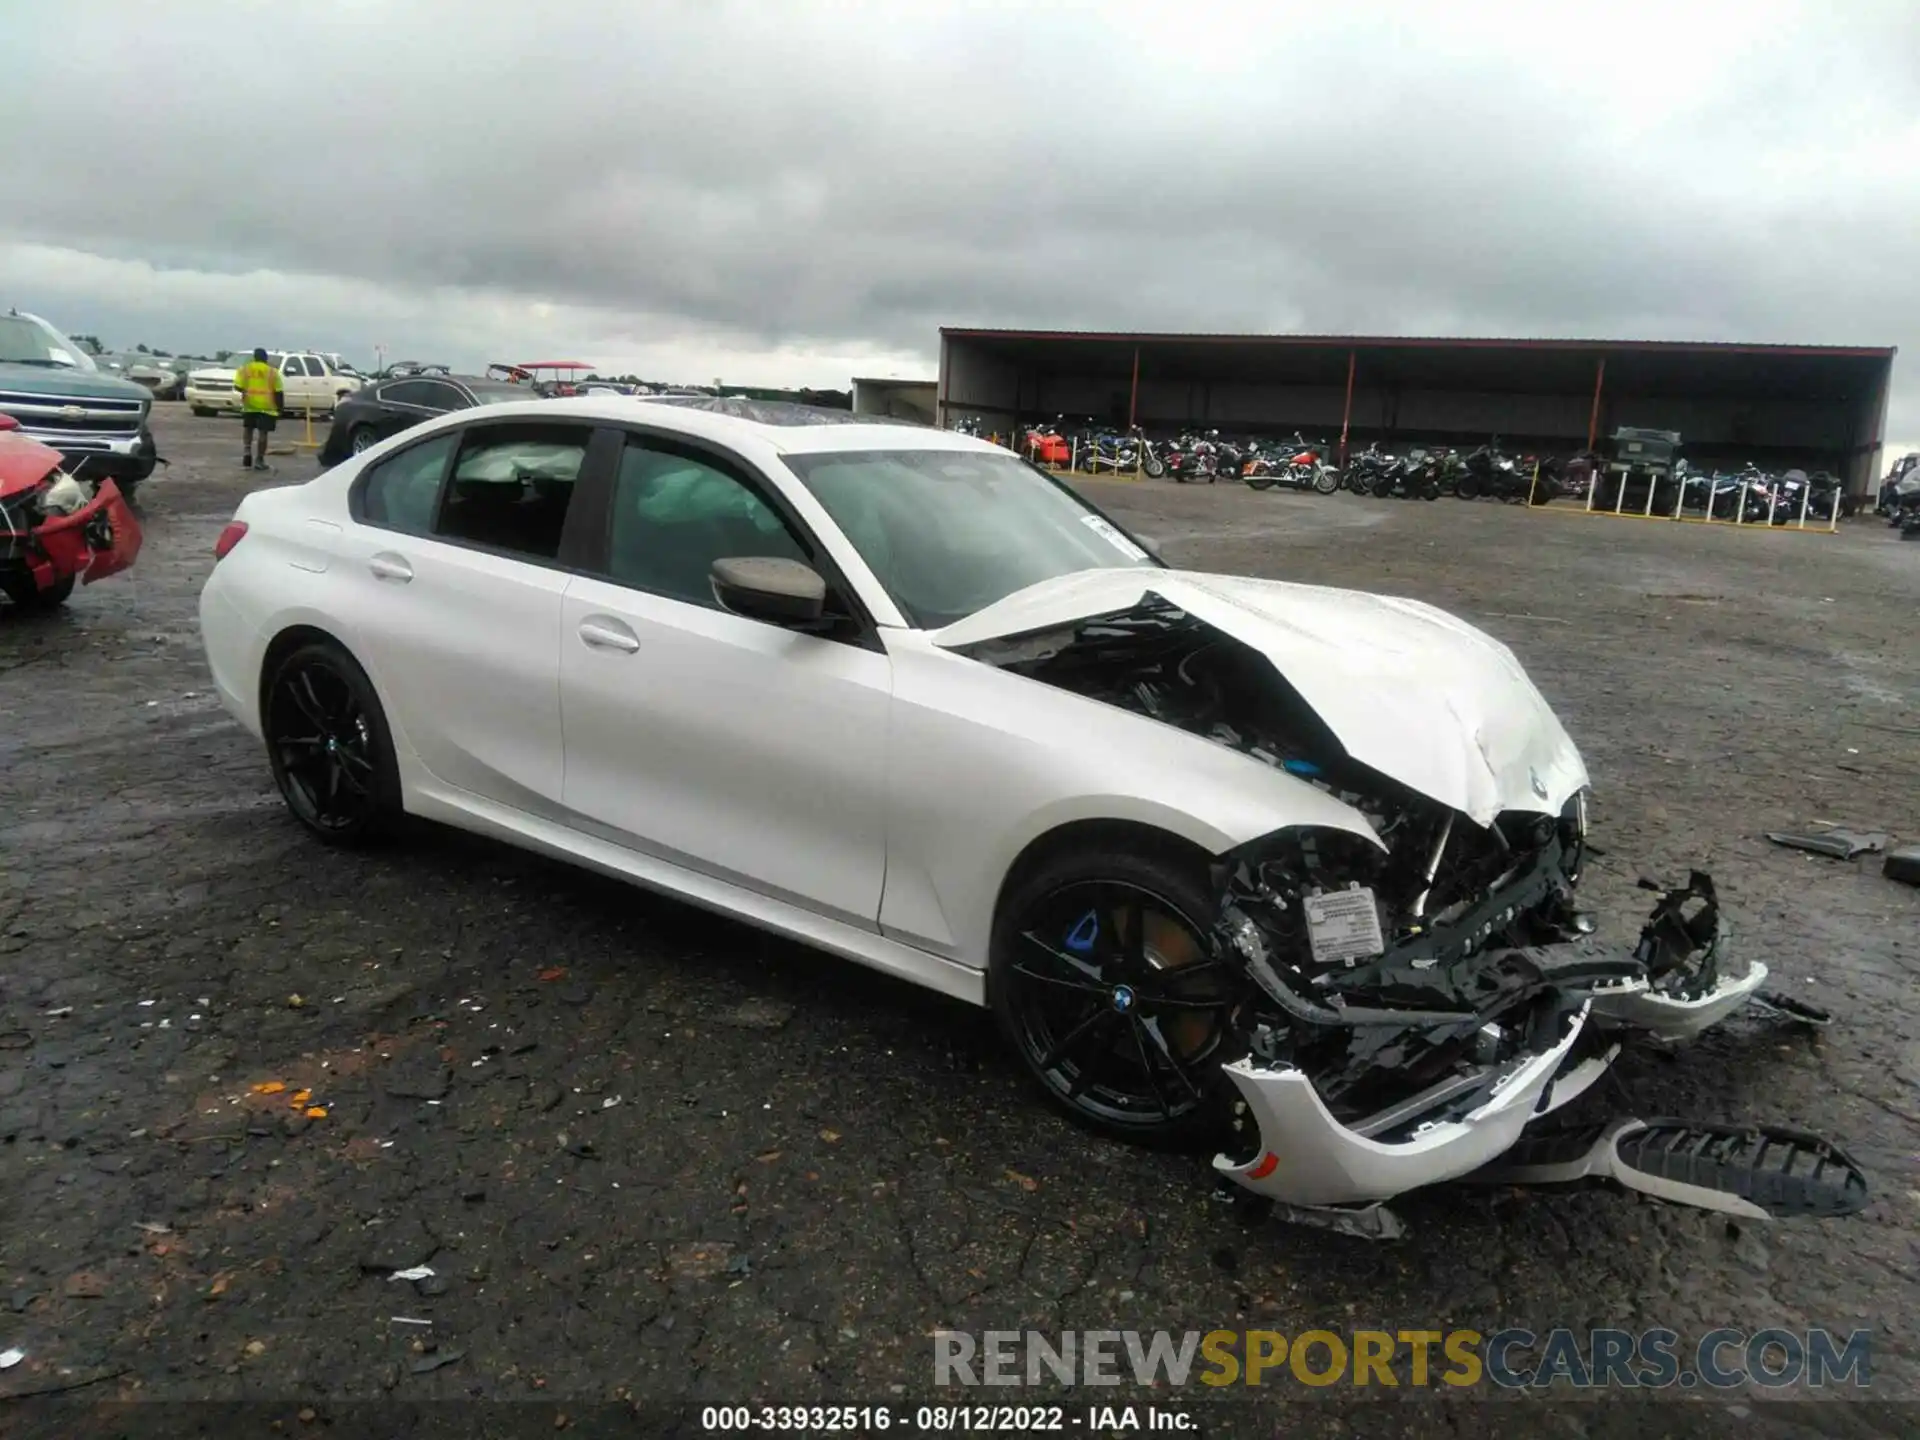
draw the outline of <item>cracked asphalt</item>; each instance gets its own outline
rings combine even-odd
[[[1440,603],[1512,644],[1582,747],[1596,783],[1600,858],[1586,887],[1609,942],[1630,939],[1646,907],[1635,878],[1713,871],[1746,951],[1836,1021],[1817,1034],[1741,1018],[1679,1056],[1632,1055],[1585,1111],[1781,1122],[1839,1138],[1872,1175],[1874,1202],[1856,1219],[1757,1226],[1608,1191],[1436,1190],[1399,1203],[1412,1237],[1386,1246],[1250,1220],[1217,1195],[1201,1158],[1127,1151],[1073,1130],[1040,1104],[980,1013],[626,886],[435,827],[370,856],[310,844],[278,804],[263,756],[211,698],[194,613],[215,537],[251,478],[236,465],[237,427],[163,407],[157,428],[171,466],[143,492],[148,542],[137,567],[41,619],[0,612],[0,1345],[27,1355],[0,1375],[0,1399],[63,1391],[75,1402],[246,1400],[297,1431],[362,1402],[473,1400],[600,1408],[661,1423],[690,1403],[910,1403],[933,1397],[932,1330],[1660,1327],[1872,1330],[1875,1399],[1920,1396],[1916,1002],[1920,893],[1881,878],[1875,856],[1844,864],[1769,846],[1762,833],[1824,818],[1920,839],[1920,549],[1865,521],[1832,536],[1747,534],[1445,501],[1436,504],[1093,481],[1087,488],[1180,565],[1382,590]],[[1210,1433],[1430,1434],[1627,1432],[1912,1433],[1914,1413],[1841,1399],[1605,1406],[1530,1396],[1486,1407],[1419,1394],[1291,1387],[1275,1393],[1152,1397],[1193,1411]],[[77,1434],[83,1413],[41,1403],[0,1413]],[[308,475],[307,453],[277,456],[280,481]]]

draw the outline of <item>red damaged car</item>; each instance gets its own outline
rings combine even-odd
[[[87,584],[131,567],[142,544],[142,531],[131,509],[112,480],[89,481],[65,472],[61,453],[22,434],[9,416],[0,415],[0,593],[23,610],[51,609],[67,601],[76,583]]]

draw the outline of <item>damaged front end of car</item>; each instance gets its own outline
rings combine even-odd
[[[143,541],[142,529],[113,480],[89,481],[65,470],[60,452],[9,429],[0,429],[0,592],[25,609],[64,599],[76,583],[88,584],[124,570],[133,564]]]
[[[1487,762],[1442,799],[1359,758],[1288,672],[1244,595],[1226,609],[1211,585],[1195,589],[1211,619],[1180,603],[1175,579],[1126,608],[1052,630],[969,647],[976,658],[1226,744],[1338,800],[1353,817],[1348,827],[1287,825],[1215,859],[1213,955],[1243,980],[1232,1005],[1224,1071],[1237,1093],[1231,1146],[1213,1162],[1222,1175],[1299,1219],[1364,1234],[1391,1235],[1400,1227],[1381,1201],[1482,1170],[1514,1147],[1528,1126],[1587,1091],[1634,1031],[1668,1042],[1688,1039],[1748,1003],[1766,977],[1764,965],[1731,966],[1713,882],[1701,873],[1659,899],[1632,952],[1610,951],[1590,939],[1595,927],[1574,900],[1588,848],[1586,773],[1554,721],[1546,747],[1520,732],[1530,706],[1550,715],[1523,676],[1502,712],[1517,729],[1504,737],[1479,724],[1471,738]],[[1470,701],[1393,716],[1409,736],[1407,774],[1442,774],[1452,739],[1421,728],[1456,724]],[[1857,1169],[1832,1149],[1833,1174],[1865,1194]],[[1389,753],[1372,734],[1370,760]]]

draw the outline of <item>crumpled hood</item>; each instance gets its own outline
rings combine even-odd
[[[60,452],[16,431],[0,429],[0,498],[23,494],[36,488],[60,468],[65,461]]]
[[[1266,655],[1358,761],[1484,824],[1505,809],[1557,814],[1572,795],[1589,782],[1583,761],[1562,726],[1507,646],[1439,609],[1413,600],[1283,582],[1142,567],[1081,572],[1029,587],[930,635],[933,643],[949,649],[1040,631],[1131,608],[1152,594]]]

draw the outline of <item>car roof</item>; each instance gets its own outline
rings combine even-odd
[[[684,401],[668,396],[630,396],[599,394],[530,402],[530,415],[647,422],[720,443],[750,439],[780,452],[795,454],[869,450],[946,450],[1004,454],[1010,453],[990,442],[922,425],[814,407],[727,397],[689,396]]]
[[[379,389],[412,382],[441,382],[455,384],[465,388],[477,397],[498,397],[506,401],[534,398],[527,387],[487,377],[462,374],[433,372],[425,374],[406,374],[390,376],[374,381],[372,388]]]

